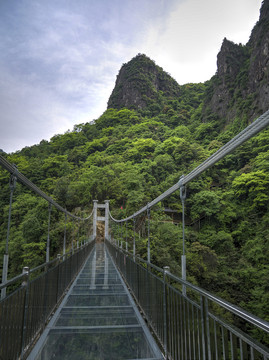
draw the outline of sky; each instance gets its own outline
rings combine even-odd
[[[117,75],[122,65],[130,60],[139,53],[146,54],[167,72],[180,84],[203,82],[211,78],[217,71],[216,60],[224,37],[236,43],[246,44],[253,27],[258,20],[261,0],[63,0],[0,0],[0,149],[10,153],[38,143],[43,139],[48,140],[55,135],[71,131],[75,125],[91,121],[98,118],[106,110],[108,99],[114,87]]]

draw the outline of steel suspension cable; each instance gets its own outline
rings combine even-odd
[[[0,165],[13,175],[16,176],[17,180],[19,181],[27,187],[43,198],[58,209],[59,210],[66,214],[70,217],[75,219],[85,221],[92,217],[93,211],[93,209],[90,215],[85,218],[79,217],[71,213],[61,206],[55,201],[40,189],[34,184],[25,176],[21,173],[20,173],[15,165],[13,165],[1,155],[0,156]]]
[[[179,181],[163,193],[133,214],[123,219],[115,219],[109,211],[110,218],[115,222],[122,222],[127,221],[139,215],[144,212],[149,208],[154,206],[172,194],[181,187],[185,185],[205,171],[223,158],[245,142],[257,134],[268,126],[269,126],[269,110],[267,111],[228,142],[188,174],[186,176],[182,176]]]

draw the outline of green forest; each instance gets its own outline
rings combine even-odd
[[[210,111],[206,105],[216,81],[216,76],[206,83],[178,85],[178,91],[173,91],[174,80],[170,83],[172,91],[168,92],[152,89],[148,92],[151,82],[139,69],[141,65],[138,61],[137,69],[132,63],[132,73],[138,74],[134,80],[145,101],[143,108],[109,108],[97,119],[91,122],[76,125],[72,130],[15,153],[2,155],[37,186],[70,212],[80,216],[89,215],[95,199],[101,203],[109,199],[111,212],[115,218],[124,218],[148,203],[177,182],[183,174],[187,174],[247,126],[249,105],[241,99],[238,103],[239,110],[232,121],[226,121]],[[239,306],[264,319],[269,320],[269,243],[269,130],[265,129],[191,183],[187,184],[186,213],[186,236],[187,280]],[[44,262],[48,227],[48,203],[17,182],[13,200],[9,248],[9,278],[20,273],[23,266],[33,267]],[[172,273],[181,276],[182,235],[180,191],[151,209],[150,230],[152,262],[161,267],[169,265]],[[8,172],[0,168],[0,232],[1,236],[0,255],[1,269],[6,237],[10,194]],[[64,216],[53,207],[51,218],[51,258],[62,251],[65,222]],[[142,258],[147,259],[147,213],[136,221],[137,252]],[[126,230],[113,226],[113,236],[129,240],[131,250],[133,235],[133,225],[131,221]],[[71,219],[67,224],[67,245],[69,249],[74,238],[83,237],[88,230],[73,230]],[[143,56],[143,61],[152,66],[152,61]],[[164,73],[168,82],[170,77]]]

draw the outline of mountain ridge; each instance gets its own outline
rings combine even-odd
[[[207,97],[204,107],[224,120],[225,123],[232,121],[237,117],[247,116],[249,122],[254,120],[258,116],[265,112],[269,107],[269,0],[264,0],[261,7],[259,19],[251,32],[249,40],[246,45],[236,44],[224,38],[220,51],[217,56],[217,71],[215,76],[211,79],[210,90],[211,96]]]
[[[217,70],[215,75],[205,83],[206,89],[204,96],[204,102],[200,118],[200,122],[208,122],[208,116],[218,118],[223,125],[233,121],[237,117],[247,116],[250,122],[269,108],[269,63],[268,59],[269,51],[269,0],[264,0],[260,10],[260,17],[253,29],[246,45],[236,44],[225,38],[217,55]],[[108,101],[108,108],[120,109],[125,108],[141,111],[152,108],[153,103],[159,103],[155,108],[154,115],[162,113],[166,105],[172,100],[181,101],[182,89],[188,84],[180,85],[167,73],[152,60],[143,54],[139,54],[122,66],[117,77],[115,85]]]

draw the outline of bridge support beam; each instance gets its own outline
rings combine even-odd
[[[93,209],[93,238],[96,238],[97,232],[97,221],[104,221],[105,223],[105,239],[109,239],[109,200],[105,200],[105,204],[98,204],[98,200],[94,200]],[[105,216],[98,216],[97,212],[98,208],[105,209]]]
[[[8,254],[4,254],[3,263],[2,281],[3,284],[7,282],[8,265],[9,256]],[[1,291],[1,299],[4,299],[6,295],[6,288],[3,288]]]
[[[182,175],[179,182],[180,186],[180,197],[182,204],[182,232],[183,248],[183,252],[181,258],[182,274],[182,278],[185,282],[186,280],[186,263],[185,244],[185,209],[186,191],[186,187],[182,185],[181,184],[184,177],[184,175]],[[185,297],[186,295],[186,287],[184,284],[182,287],[182,292]]]
[[[12,204],[13,194],[16,187],[16,183],[17,179],[13,174],[10,177],[10,184],[9,182],[10,190],[10,202],[9,207],[8,224],[6,241],[5,250],[3,261],[2,281],[3,284],[7,282],[8,267],[9,255],[9,236],[10,232],[11,216]],[[1,289],[1,299],[4,299],[6,295],[6,288]],[[14,167],[16,168],[15,164]]]
[[[109,240],[109,200],[105,200],[105,239]]]
[[[97,212],[98,200],[93,200],[93,239],[95,239],[97,234]]]

